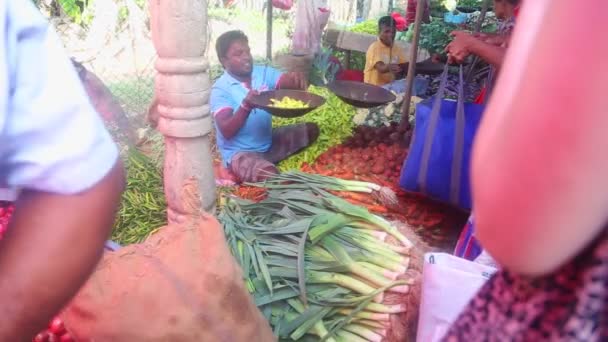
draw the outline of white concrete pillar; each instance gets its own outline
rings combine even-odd
[[[157,129],[165,136],[165,154],[164,177],[165,194],[168,202],[168,223],[181,223],[186,215],[194,214],[195,210],[213,211],[215,207],[215,182],[212,163],[210,133],[212,129],[212,121],[209,108],[210,81],[208,72],[209,64],[205,55],[207,44],[207,0],[150,0],[151,22],[152,35],[158,58],[156,65],[155,93],[159,117]],[[181,195],[186,182],[192,183],[192,178],[198,186],[197,191],[200,195],[200,208],[192,208]]]

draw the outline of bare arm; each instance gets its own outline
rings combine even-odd
[[[24,191],[20,196],[14,216],[6,238],[0,243],[0,268],[2,272],[0,279],[0,315],[6,319],[0,326],[0,341],[27,341],[44,328],[51,318],[59,312],[62,307],[88,278],[102,254],[104,242],[108,237],[114,221],[114,217],[123,187],[123,167],[119,162],[104,179],[89,190],[73,196],[59,195],[34,191]]]
[[[472,168],[474,203],[478,236],[490,254],[509,270],[523,274],[536,276],[551,272],[569,260],[595,239],[608,221],[608,159],[606,155],[608,140],[606,133],[608,100],[604,89],[608,79],[608,63],[605,57],[608,53],[608,40],[601,38],[608,26],[603,14],[608,8],[607,2],[594,1],[595,10],[582,12],[575,2],[538,0],[526,2],[499,81],[476,140]],[[574,72],[581,64],[596,72]],[[569,17],[569,25],[563,25],[559,18]]]
[[[462,31],[456,31],[452,32],[454,39],[446,48],[446,50],[449,54],[449,62],[462,63],[468,56],[472,54],[477,56],[488,63],[498,68],[501,68],[506,52],[506,48],[494,45],[483,40],[483,39]]]
[[[223,136],[227,139],[233,138],[244,125],[252,109],[246,106],[240,106],[235,113],[230,109],[225,109],[221,111],[215,115],[215,120],[219,129]]]
[[[473,41],[469,48],[470,53],[477,56],[488,63],[498,68],[502,66],[506,53],[506,48],[501,47],[494,44],[483,41],[483,40],[478,39]]]

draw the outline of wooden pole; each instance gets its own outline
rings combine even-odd
[[[159,116],[157,128],[164,136],[165,148],[164,173],[164,190],[168,206],[168,223],[184,223],[193,215],[199,215],[201,210],[211,213],[215,212],[216,192],[212,153],[211,155],[213,123],[208,104],[211,87],[209,76],[209,63],[206,56],[207,42],[207,0],[156,1],[150,0],[151,26],[153,43],[158,56],[155,65],[157,72],[155,79],[155,97],[158,101],[157,109]],[[192,196],[184,196],[185,192],[197,195],[198,203],[193,203]]]
[[[482,10],[478,21],[475,28],[475,33],[479,33],[480,32],[487,13],[489,6],[489,2],[492,0],[484,0],[484,1],[482,5]],[[475,69],[479,62],[479,57],[475,56],[472,63],[471,64],[467,69],[466,76],[466,82],[469,82],[471,78],[473,75],[473,70]]]
[[[482,7],[482,9],[479,20],[478,21],[476,24],[475,32],[478,33],[481,31],[482,25],[485,20],[486,15],[489,7],[489,4],[490,0],[484,0]]]
[[[268,61],[272,61],[272,36],[273,30],[272,26],[273,18],[273,9],[272,0],[268,0],[267,3],[267,47],[266,56]]]
[[[409,128],[409,113],[416,69],[420,31],[421,24],[424,12],[424,5],[426,4],[426,0],[418,0],[416,10],[413,39],[411,46],[408,70],[406,82],[406,91],[403,103],[401,125],[404,127]]]

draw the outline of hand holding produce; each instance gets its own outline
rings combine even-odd
[[[308,108],[309,104],[302,101],[285,96],[280,100],[274,99],[270,99],[271,103],[270,106],[272,107],[286,109],[301,109]]]
[[[251,109],[255,107],[254,103],[253,102],[253,98],[258,95],[259,95],[259,92],[255,90],[249,90],[249,91],[246,96],[242,103],[242,106],[247,109]]]
[[[391,73],[396,74],[398,74],[402,72],[402,68],[397,64],[389,64],[389,66],[388,66]]]
[[[452,42],[447,46],[445,50],[449,55],[449,62],[462,63],[470,54],[470,48],[480,40],[469,33],[462,31],[455,31],[450,34],[454,37]]]

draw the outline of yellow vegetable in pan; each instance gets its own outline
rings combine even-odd
[[[307,108],[309,107],[309,103],[305,103],[302,101],[285,96],[280,101],[276,99],[270,99],[271,103],[270,106],[272,107],[286,109],[302,109]]]

